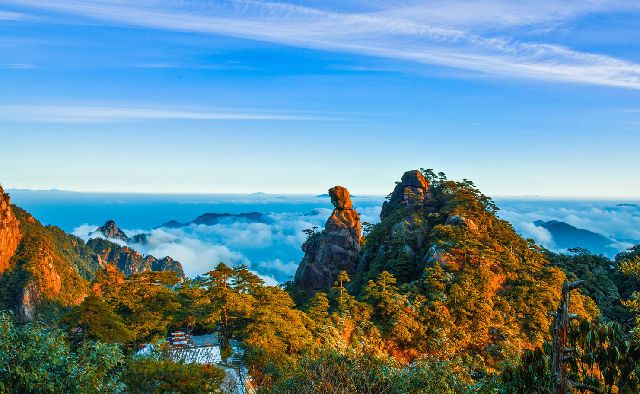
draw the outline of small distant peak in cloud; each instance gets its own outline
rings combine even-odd
[[[532,222],[523,223],[519,226],[521,235],[526,238],[530,238],[534,240],[537,244],[541,245],[549,249],[554,249],[554,243],[552,235],[549,230],[537,225]]]

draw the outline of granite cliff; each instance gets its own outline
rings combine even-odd
[[[340,271],[345,271],[351,275],[355,274],[360,251],[361,231],[361,226],[359,214],[353,207],[348,190],[340,185],[329,189],[329,195],[335,208],[326,223],[323,231],[311,235],[302,247],[305,254],[295,274],[295,282],[299,288],[307,292],[312,292],[331,287],[336,279]]]

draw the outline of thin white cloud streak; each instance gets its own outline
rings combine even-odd
[[[38,67],[34,65],[25,63],[7,63],[9,64],[4,64],[0,65],[0,67],[4,68],[15,69],[24,70],[28,70],[37,69]]]
[[[460,28],[459,23],[441,18],[427,13],[428,5],[419,6],[422,13],[414,11],[407,13],[405,8],[392,8],[393,3],[377,12],[361,13],[336,12],[284,3],[264,1],[200,1],[162,2],[153,0],[133,3],[118,1],[62,1],[20,0],[19,5],[76,15],[116,24],[170,30],[225,35],[307,48],[354,53],[464,69],[499,76],[525,78],[548,81],[590,84],[640,89],[640,65],[609,56],[576,51],[558,45],[516,41],[505,32],[503,36],[487,37]],[[467,18],[466,26],[477,20],[493,18],[508,25],[529,24],[550,19],[555,20],[598,11],[635,8],[630,2],[612,1],[586,1],[583,6],[552,6],[548,0],[541,11],[535,11],[536,3],[527,8],[508,6],[507,2],[493,1],[488,11],[473,19],[471,10],[460,14],[462,18]],[[457,7],[463,9],[468,6],[481,7],[479,2],[457,2]],[[441,12],[452,16],[457,8],[450,6]]]
[[[410,18],[414,20],[436,25],[443,25],[478,30],[491,30],[534,25],[564,23],[589,14],[596,13],[635,11],[640,10],[640,4],[626,0],[559,1],[555,0],[538,0],[534,2],[503,0],[439,0],[426,2],[418,0],[397,2],[390,1],[383,8],[383,12],[396,17]]]
[[[27,15],[21,13],[10,11],[0,10],[0,20],[22,20],[27,19]]]
[[[245,112],[240,110],[222,109],[207,111],[198,111],[167,108],[134,107],[112,106],[86,106],[64,105],[0,105],[0,117],[6,121],[24,121],[42,123],[67,123],[71,122],[86,123],[98,123],[120,121],[143,120],[173,120],[218,121],[222,120],[239,121],[311,121],[334,120],[337,119],[312,115],[283,113]]]

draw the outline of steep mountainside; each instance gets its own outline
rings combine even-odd
[[[13,211],[20,224],[21,241],[11,258],[8,269],[3,272],[0,278],[0,303],[5,306],[15,307],[19,317],[23,319],[32,319],[35,315],[37,306],[45,302],[55,305],[74,305],[82,301],[88,293],[89,282],[100,267],[92,250],[88,248],[81,239],[70,235],[55,227],[44,226],[24,210],[13,206]]]
[[[389,341],[390,351],[402,358],[411,358],[416,351],[437,356],[459,354],[479,354],[492,363],[498,362],[514,350],[539,346],[547,338],[550,319],[548,313],[556,308],[565,275],[560,269],[551,265],[536,245],[525,240],[516,233],[510,224],[496,216],[497,209],[491,200],[480,193],[470,181],[449,181],[444,175],[426,171],[406,171],[383,206],[380,223],[372,227],[359,247],[352,249],[357,255],[337,260],[317,258],[317,249],[308,246],[296,278],[297,288],[307,291],[330,290],[337,278],[339,269],[347,270],[352,280],[347,289],[359,299],[374,303],[380,315],[372,317]],[[590,317],[599,313],[593,301],[577,294],[572,304],[576,313]],[[311,263],[318,274],[303,280],[301,274]],[[405,332],[396,332],[397,318],[406,321],[404,325],[412,328]],[[324,232],[310,237],[307,244],[317,239],[326,243]],[[358,261],[356,272],[351,268],[354,260]],[[404,311],[399,314],[393,312],[398,308]]]
[[[181,265],[168,257],[159,260],[150,256],[145,258],[134,252],[106,240],[88,245],[81,239],[53,226],[45,226],[23,209],[10,205],[9,196],[0,190],[0,309],[10,308],[15,309],[20,319],[32,320],[40,309],[51,311],[61,307],[79,304],[89,293],[90,283],[108,262],[115,262],[127,274],[146,271],[173,270],[184,276]]]

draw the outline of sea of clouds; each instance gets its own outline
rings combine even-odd
[[[123,229],[128,236],[143,233],[148,234],[147,241],[143,243],[129,243],[128,246],[144,254],[159,257],[170,256],[182,263],[187,276],[193,277],[207,272],[220,262],[233,266],[243,264],[247,266],[269,284],[280,283],[292,279],[302,256],[301,246],[307,237],[303,230],[315,227],[322,228],[332,210],[325,208],[318,208],[306,213],[289,212],[273,213],[266,213],[264,223],[229,219],[212,225],[192,224],[181,228]],[[94,224],[84,224],[74,229],[73,234],[85,240],[102,235],[95,232],[99,225]],[[372,206],[359,209],[362,221],[373,223],[379,221],[380,206]]]
[[[281,283],[292,279],[303,254],[301,247],[306,238],[303,230],[315,227],[322,228],[332,209],[320,207],[307,212],[265,212],[265,221],[260,223],[233,219],[224,220],[214,225],[199,225],[193,224],[179,228],[123,228],[129,236],[142,233],[148,233],[147,243],[141,244],[134,243],[127,245],[142,253],[159,257],[170,256],[182,263],[187,275],[193,277],[207,272],[220,262],[233,266],[244,264],[270,284]],[[500,217],[511,222],[520,234],[552,250],[562,251],[555,247],[553,237],[549,231],[534,224],[536,220],[557,220],[604,235],[610,239],[613,247],[621,251],[640,241],[640,204],[619,201],[592,201],[525,199],[497,199]],[[358,209],[363,222],[378,223],[381,207],[381,200]],[[75,228],[73,233],[86,240],[99,235],[93,234],[99,224],[83,224]],[[255,205],[247,206],[247,212],[252,211]]]
[[[552,235],[548,230],[533,223],[538,220],[548,221],[555,220],[567,223],[575,227],[588,230],[602,235],[610,239],[612,248],[622,251],[640,242],[640,202],[632,200],[628,201],[605,200],[601,201],[575,200],[517,199],[497,199],[496,204],[500,207],[499,216],[512,223],[515,229],[525,237],[534,239],[537,243],[552,250],[563,251],[555,246]]]

